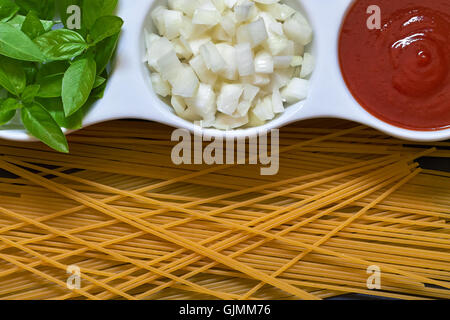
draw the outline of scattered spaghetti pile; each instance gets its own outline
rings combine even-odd
[[[0,299],[320,299],[355,293],[402,299],[450,298],[450,173],[420,169],[414,161],[423,156],[450,158],[449,143],[435,143],[428,147],[409,145],[368,128],[334,121],[318,120],[286,128],[281,131],[280,172],[277,176],[260,176],[259,166],[174,166],[171,161],[170,127],[142,122],[119,121],[88,128],[70,136],[71,155],[54,153],[41,145],[0,141],[0,202]],[[369,265],[381,268],[381,290],[369,290],[367,284]],[[67,284],[69,266],[81,269],[81,287],[69,291]]]

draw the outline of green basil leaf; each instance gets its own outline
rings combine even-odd
[[[123,24],[124,23],[122,19],[116,16],[104,16],[99,18],[98,18],[92,27],[89,36],[90,41],[96,44],[97,43],[118,33],[119,33]]]
[[[27,85],[29,85],[35,83],[36,77],[38,71],[38,67],[35,63],[27,62],[22,62],[22,66],[25,72],[27,81]]]
[[[87,101],[92,90],[96,76],[96,63],[91,57],[87,57],[76,61],[71,65],[64,75],[62,89],[62,98],[66,116],[70,116],[80,109]]]
[[[24,107],[21,112],[22,121],[25,127],[30,134],[39,139],[50,147],[60,152],[68,153],[69,149],[66,138],[61,129],[61,128],[46,109],[36,102]]]
[[[0,102],[8,98],[9,95],[7,90],[0,87]]]
[[[20,62],[6,57],[0,56],[0,85],[14,95],[20,95],[26,87],[26,75],[24,70]]]
[[[92,90],[90,98],[94,99],[96,100],[101,99],[104,97],[104,93],[106,88],[106,82],[104,82],[104,83],[97,87]]]
[[[83,37],[78,33],[74,31],[65,29],[57,29],[44,34],[41,36],[36,38],[34,41],[41,49],[45,56],[49,60],[68,60],[73,58],[81,54],[88,46]]]
[[[19,11],[19,7],[11,0],[0,0],[0,20],[1,22],[5,22],[9,20]]]
[[[14,117],[16,114],[16,110],[13,110],[5,111],[1,109],[0,110],[0,126],[4,125],[11,121]]]
[[[53,19],[53,18],[55,14],[55,0],[15,0],[16,4],[20,6],[22,10],[21,11],[21,12],[28,13],[28,12],[33,11],[37,13],[40,18],[47,19]]]
[[[30,39],[33,39],[45,33],[45,31],[44,27],[39,19],[36,14],[32,11],[26,16],[26,18],[23,23],[21,29]]]
[[[33,102],[39,91],[40,87],[40,86],[36,84],[26,87],[25,89],[21,96],[22,99],[24,103],[28,104]]]
[[[36,83],[40,85],[40,89],[37,95],[38,97],[47,98],[54,98],[61,97],[62,93],[62,85],[64,73],[59,73],[61,74],[54,74],[39,78],[38,82]]]
[[[49,99],[39,99],[39,101],[44,107],[51,115],[60,127],[72,130],[82,129],[82,121],[85,115],[85,111],[86,107],[84,106],[70,117],[66,117],[64,111],[62,101],[60,98],[53,98]]]
[[[64,74],[69,67],[70,65],[71,64],[67,61],[53,61],[55,62],[51,62],[43,64],[42,64],[38,72],[37,77],[37,81],[38,81],[42,78],[47,76],[59,74]]]
[[[23,104],[18,100],[14,98],[8,98],[0,104],[0,109],[3,111],[10,111],[20,109],[23,107]]]
[[[26,18],[25,16],[21,15],[17,15],[7,22],[7,23],[11,25],[15,28],[21,30],[23,24]],[[46,20],[40,20],[44,28],[45,32],[46,32],[50,31],[55,24],[55,22],[54,21]]]
[[[117,6],[119,0],[83,0],[83,23],[86,28],[90,29],[94,24],[97,19],[103,16],[108,16],[113,15]]]
[[[115,52],[118,42],[119,38],[119,34],[117,34],[104,40],[98,43],[94,48],[96,64],[97,64],[97,73],[101,75],[108,65],[112,58]]]
[[[106,79],[100,76],[97,76],[94,83],[93,88],[97,88],[104,84],[106,81]]]
[[[8,98],[0,103],[0,126],[6,124],[12,120],[16,114],[16,110],[21,108],[22,104],[16,99],[12,98]]]
[[[11,58],[20,60],[36,62],[41,62],[45,61],[45,57],[39,48],[26,34],[7,23],[0,22],[0,54]]]

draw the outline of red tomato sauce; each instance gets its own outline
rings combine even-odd
[[[350,9],[341,30],[339,48],[339,58],[343,75],[349,89],[358,102],[369,112],[380,119],[396,126],[414,130],[438,130],[450,128],[450,0],[357,0]],[[377,5],[381,10],[381,29],[370,30],[367,24],[370,15],[367,11],[370,5]]]

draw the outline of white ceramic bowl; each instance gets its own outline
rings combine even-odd
[[[311,78],[311,90],[307,99],[287,108],[285,112],[274,120],[261,127],[229,131],[225,132],[213,129],[204,129],[204,133],[212,136],[225,135],[233,137],[253,136],[260,132],[284,126],[297,121],[315,118],[336,118],[350,120],[364,124],[396,137],[409,140],[422,141],[436,141],[450,139],[450,129],[435,131],[414,131],[393,126],[373,116],[360,106],[347,88],[342,76],[338,59],[338,42],[342,21],[353,0],[286,0],[285,2],[306,14],[314,30],[314,41],[311,50],[316,59],[316,67]],[[103,98],[96,103],[86,117],[82,125],[86,126],[110,120],[128,118],[141,119],[159,122],[178,128],[194,129],[193,124],[180,118],[153,92],[148,70],[143,61],[145,49],[143,31],[145,27],[150,27],[148,18],[151,10],[160,4],[166,4],[168,0],[120,0],[118,14],[125,20],[124,29],[118,47],[117,54],[112,73]],[[23,141],[34,140],[23,129],[0,129],[0,138]]]

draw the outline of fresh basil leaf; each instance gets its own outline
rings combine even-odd
[[[62,89],[62,97],[65,113],[66,116],[70,116],[80,109],[87,101],[92,90],[96,76],[96,63],[90,56],[76,61],[71,65],[64,75]]]
[[[25,72],[27,81],[27,85],[29,85],[35,83],[36,77],[38,71],[37,66],[35,63],[27,62],[22,62],[22,66]]]
[[[119,33],[123,24],[124,23],[122,19],[116,16],[104,16],[99,18],[98,18],[92,27],[89,36],[89,40],[93,43],[97,43],[118,33]]]
[[[39,36],[45,33],[45,31],[44,27],[39,19],[36,14],[32,11],[26,16],[26,18],[23,23],[21,29],[30,39],[34,39]]]
[[[16,110],[21,108],[22,104],[16,99],[12,98],[8,98],[0,103],[0,126],[5,124],[11,121],[14,117],[16,113]]]
[[[23,105],[18,99],[12,98],[8,98],[0,104],[0,109],[4,111],[8,111],[20,109],[24,106]]]
[[[97,88],[104,84],[106,81],[106,79],[100,76],[97,76],[94,83],[93,88]]]
[[[20,60],[38,62],[43,62],[46,58],[39,48],[26,34],[7,23],[0,22],[0,54],[11,58]]]
[[[16,4],[22,8],[21,12],[26,13],[33,11],[37,13],[40,18],[45,19],[53,19],[55,12],[55,0],[19,0],[15,0]]]
[[[96,64],[97,64],[97,73],[101,75],[108,65],[112,58],[115,52],[118,42],[119,38],[119,34],[117,34],[104,40],[98,43],[94,48]]]
[[[19,61],[2,56],[0,56],[0,85],[14,95],[20,95],[25,88],[26,84],[26,75],[24,69]]]
[[[54,74],[39,78],[38,82],[36,83],[40,85],[40,89],[37,95],[38,97],[47,98],[54,98],[61,97],[62,93],[62,85],[64,73],[59,73],[61,74]]]
[[[21,112],[22,121],[25,127],[30,134],[39,139],[50,147],[60,152],[68,153],[69,149],[66,138],[61,129],[61,128],[46,109],[36,102],[24,107]]]
[[[11,25],[17,29],[21,30],[23,24],[26,18],[25,16],[21,15],[17,15],[7,22],[7,23]],[[54,21],[46,20],[40,20],[44,28],[45,32],[46,32],[50,31],[55,24],[55,22]]]
[[[9,95],[7,90],[0,87],[0,102],[8,98]]]
[[[86,28],[90,29],[94,24],[97,19],[103,16],[108,16],[113,15],[117,6],[118,0],[83,0],[83,22]]]
[[[37,95],[39,91],[40,87],[39,85],[35,84],[33,85],[27,86],[21,96],[23,102],[27,104],[32,103],[34,99]]]
[[[62,100],[59,98],[52,98],[50,99],[39,99],[39,101],[44,107],[48,111],[59,126],[68,129],[73,130],[82,129],[82,121],[85,115],[86,105],[84,106],[70,117],[66,117],[64,112]]]
[[[104,83],[97,87],[92,90],[91,94],[91,98],[96,100],[101,99],[104,97],[104,93],[106,88],[106,82],[104,82]]]
[[[44,34],[41,36],[36,38],[34,41],[41,49],[45,56],[49,60],[68,60],[78,56],[86,49],[89,48],[83,37],[78,33],[74,31],[65,29],[57,29]]]
[[[0,20],[1,22],[5,22],[9,20],[19,11],[19,7],[11,0],[0,0]]]
[[[0,126],[4,125],[11,121],[14,117],[16,114],[16,110],[13,110],[5,111],[0,108]]]
[[[71,64],[67,61],[53,61],[55,62],[51,62],[43,64],[42,64],[38,72],[37,77],[37,81],[38,81],[42,78],[47,76],[59,74],[64,74],[69,67],[70,65]]]

